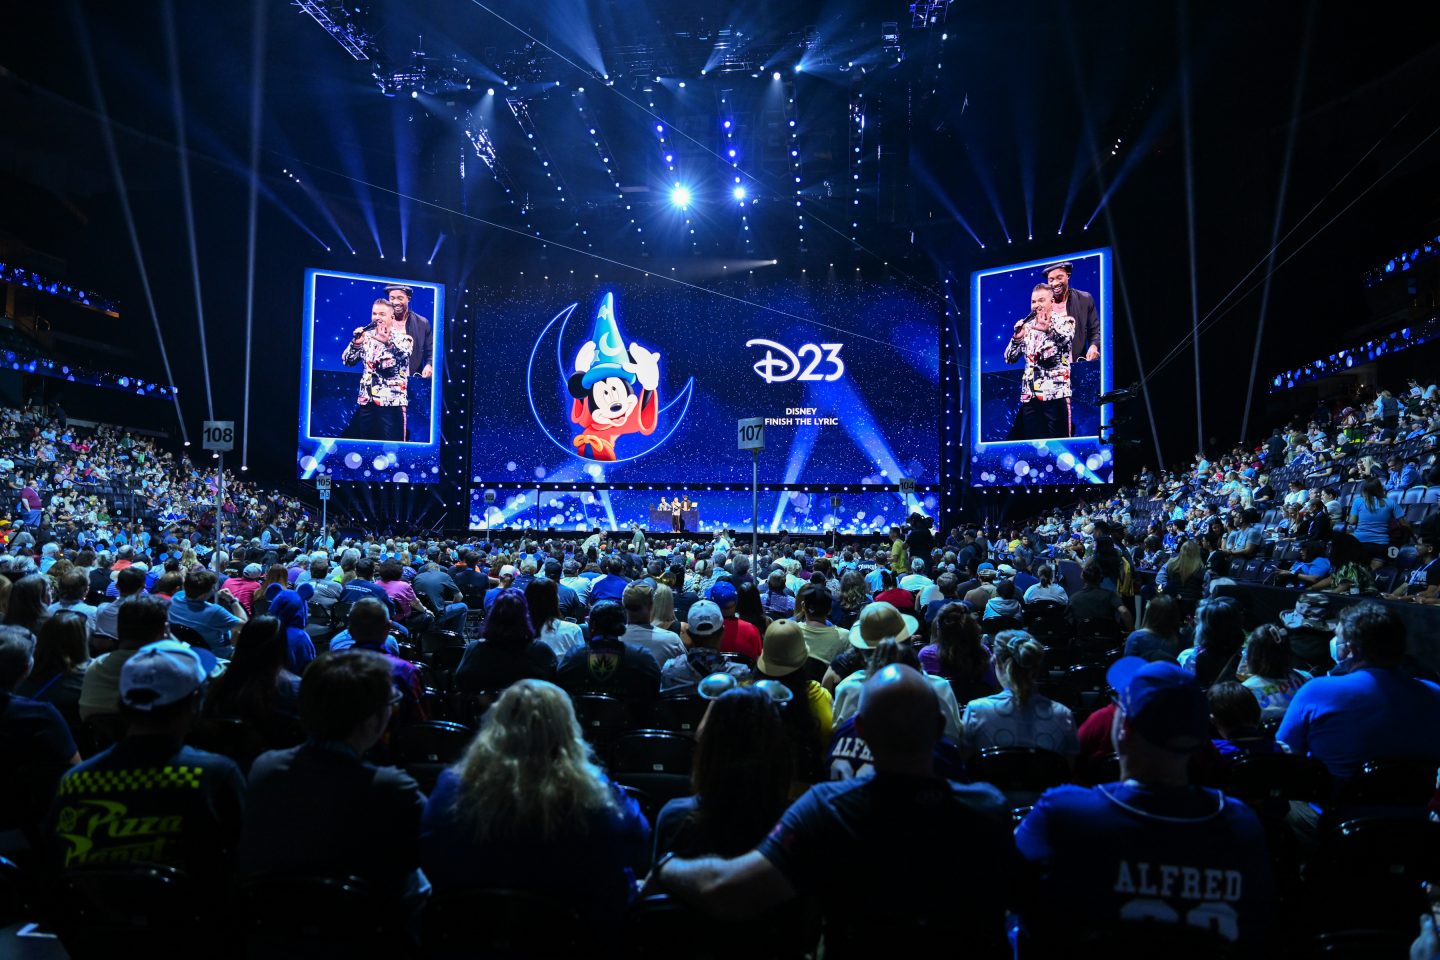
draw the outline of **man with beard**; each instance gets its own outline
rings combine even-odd
[[[1073,264],[1065,261],[1044,268],[1045,281],[1051,287],[1054,304],[1050,314],[1062,329],[1074,328],[1071,349],[1072,362],[1097,360],[1099,356],[1100,324],[1093,294],[1069,287],[1069,281],[1073,271]]]
[[[430,379],[433,373],[433,335],[430,320],[409,310],[413,292],[410,286],[392,283],[384,288],[390,303],[395,308],[396,320],[405,325],[405,331],[413,340],[409,371],[410,375]]]

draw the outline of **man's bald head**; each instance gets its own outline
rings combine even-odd
[[[864,682],[855,730],[865,741],[873,754],[877,770],[922,759],[928,763],[943,729],[944,721],[936,693],[920,672],[905,664],[890,664]]]

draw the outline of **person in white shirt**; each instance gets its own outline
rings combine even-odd
[[[911,560],[911,572],[899,580],[899,588],[913,592],[926,588],[935,582],[924,574],[925,562],[923,558],[916,557]]]
[[[563,575],[559,582],[574,591],[582,604],[588,608],[590,601],[591,580],[580,576],[581,566],[579,561],[572,559],[566,562],[563,569]]]
[[[627,616],[628,624],[621,638],[625,643],[643,649],[655,659],[657,666],[663,668],[668,661],[685,653],[685,647],[678,634],[669,630],[654,627],[651,621],[653,602],[653,589],[647,585],[633,582],[623,591],[622,602]]]
[[[1054,582],[1054,568],[1047,564],[1042,564],[1036,572],[1039,582],[1030,586],[1023,595],[1024,602],[1028,604],[1036,600],[1051,600],[1068,605],[1069,601],[1068,595],[1064,588]]]

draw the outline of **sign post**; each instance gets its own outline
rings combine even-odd
[[[764,449],[764,418],[751,418],[738,420],[738,449],[752,451],[752,547],[751,554],[752,560],[758,553],[758,452]]]
[[[915,490],[916,485],[913,478],[903,477],[899,481],[899,486],[901,491],[905,498],[906,510],[907,518],[911,511],[911,497]]]
[[[485,490],[484,497],[485,506],[483,510],[484,516],[483,528],[488,538],[489,513],[497,499],[496,494],[494,490]]]
[[[841,505],[841,497],[837,494],[830,495],[830,505],[835,516],[835,523],[832,529],[832,554],[838,550],[838,529],[839,521],[838,510]]]
[[[331,497],[331,478],[326,476],[316,477],[316,486],[322,509],[322,520],[320,532],[320,544],[328,550],[328,502]]]
[[[202,429],[202,449],[216,453],[218,458],[215,513],[215,546],[212,558],[217,574],[221,572],[219,561],[223,529],[224,483],[224,453],[234,449],[235,429],[233,421],[204,421]]]

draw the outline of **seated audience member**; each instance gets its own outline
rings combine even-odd
[[[252,765],[237,867],[240,876],[250,878],[278,876],[359,876],[383,896],[398,897],[419,893],[425,884],[419,873],[419,830],[426,799],[412,777],[395,767],[377,767],[362,758],[384,736],[397,702],[390,663],[373,650],[356,649],[320,655],[307,671],[300,686],[299,712],[309,740],[302,746],[262,754]],[[324,812],[297,823],[297,809]],[[243,649],[253,623],[245,627],[237,649]]]
[[[1284,745],[1265,735],[1261,728],[1261,709],[1254,695],[1237,681],[1226,681],[1212,686],[1207,692],[1211,723],[1218,736],[1212,741],[1221,758],[1286,752]]]
[[[557,660],[572,650],[584,645],[583,631],[579,624],[562,619],[558,596],[558,584],[551,578],[534,579],[525,589],[524,594],[532,625],[539,629],[538,640],[552,650]]]
[[[929,926],[936,946],[963,938],[969,954],[1005,956],[1004,918],[1019,871],[1003,795],[987,784],[959,785],[935,776],[933,761],[939,709],[933,686],[914,670],[899,664],[885,667],[867,682],[854,729],[866,740],[873,758],[874,775],[816,784],[792,805],[756,849],[735,858],[661,859],[651,872],[646,890],[667,893],[721,918],[744,919],[800,895],[817,896],[828,919],[826,957],[855,956],[882,942],[908,956],[904,932],[922,920]],[[932,879],[908,888],[905,895],[858,909],[854,878],[915,876],[921,873]],[[984,863],[984,869],[931,871],[934,863]]]
[[[920,670],[920,663],[913,645],[888,637],[869,650],[865,665],[848,676],[836,686],[834,697],[834,722],[842,722],[855,714],[858,710],[866,679],[891,663],[902,663],[914,669]],[[944,722],[943,735],[958,742],[961,731],[960,709],[949,681],[945,677],[921,674],[934,688]]]
[[[1350,533],[1340,532],[1332,536],[1328,557],[1331,567],[1327,575],[1311,584],[1309,590],[1351,595],[1375,593],[1374,573],[1371,564],[1371,556],[1366,547]]]
[[[742,687],[728,691],[712,702],[696,732],[696,752],[691,778],[694,795],[668,801],[659,813],[655,827],[654,856],[656,860],[673,851],[679,856],[740,856],[762,841],[786,809],[791,786],[791,761],[780,707],[758,689]]]
[[[125,657],[118,684],[118,707],[128,729],[122,740],[72,769],[60,782],[51,817],[53,862],[58,869],[122,863],[156,863],[181,869],[215,895],[228,888],[244,805],[244,777],[231,759],[186,746],[184,740],[199,712],[207,674],[199,654],[183,643],[167,639],[148,644]],[[126,619],[164,606],[146,598],[128,603],[121,616],[122,645],[126,639]]]
[[[1149,660],[1160,658],[1172,659],[1178,654],[1180,647],[1180,634],[1183,618],[1179,603],[1167,593],[1156,596],[1147,604],[1140,628],[1129,635],[1124,646],[1124,655],[1137,656]]]
[[[109,638],[103,641],[97,640],[91,644],[97,652],[114,648],[113,642],[118,636],[118,614],[123,605],[137,597],[144,595],[145,574],[143,570],[137,570],[127,567],[118,573],[114,584],[118,592],[117,598],[99,607],[95,617],[93,632],[97,638]]]
[[[1210,597],[1197,608],[1192,647],[1181,652],[1177,660],[1181,666],[1195,674],[1197,681],[1206,688],[1213,683],[1236,679],[1246,637],[1243,622],[1243,612],[1238,602],[1230,597]]]
[[[204,707],[205,716],[241,719],[262,728],[278,715],[297,719],[300,678],[287,668],[289,645],[287,633],[279,618],[266,614],[247,621],[241,629],[235,643],[233,656],[224,672],[212,682]]]
[[[740,654],[754,660],[760,655],[762,645],[760,630],[753,624],[740,618],[738,608],[738,593],[734,585],[725,581],[719,581],[712,586],[709,597],[720,609],[725,620],[723,636],[720,645],[721,652]]]
[[[316,651],[313,640],[305,630],[308,616],[306,603],[295,590],[282,589],[277,591],[272,590],[267,613],[279,620],[283,627],[287,638],[287,668],[297,676],[302,675],[307,665],[315,659]]]
[[[773,620],[765,612],[757,581],[737,584],[736,589],[736,615],[742,621],[754,626],[758,634],[763,637],[764,631]]]
[[[685,648],[678,634],[669,630],[657,628],[652,622],[653,604],[653,588],[643,583],[633,583],[624,590],[622,602],[628,621],[622,640],[628,645],[646,651],[654,658],[658,667],[676,657],[684,654]]]
[[[853,626],[863,608],[871,602],[871,593],[864,576],[859,570],[851,569],[845,571],[841,578],[841,584],[838,600],[832,610],[830,619],[836,626],[847,630]]]
[[[1098,561],[1092,560],[1082,566],[1082,588],[1070,597],[1070,607],[1072,615],[1076,622],[1087,620],[1116,622],[1127,632],[1133,629],[1133,614],[1116,591],[1102,585],[1106,575]]]
[[[79,754],[67,723],[56,706],[19,695],[17,689],[31,672],[33,642],[27,629],[4,624],[0,629],[0,769],[8,777],[16,776],[20,768],[33,765],[55,765],[79,762]],[[0,810],[7,810],[7,805],[4,797],[0,802]],[[0,826],[12,825],[5,821]]]
[[[1016,586],[1013,579],[1005,579],[996,584],[995,595],[988,599],[982,613],[982,619],[998,618],[1019,621],[1023,613],[1020,601],[1016,598]]]
[[[1297,690],[1312,678],[1310,673],[1295,668],[1287,629],[1275,624],[1263,624],[1252,632],[1246,644],[1236,676],[1257,700],[1264,719],[1278,718],[1283,715]]]
[[[701,600],[691,605],[687,628],[692,644],[685,654],[671,659],[661,668],[660,691],[661,696],[695,695],[699,681],[714,673],[728,673],[742,682],[750,681],[753,671],[746,664],[724,658],[718,649],[723,633],[723,618],[717,606],[711,601]]]
[[[1416,566],[1406,573],[1401,582],[1389,596],[1394,599],[1430,605],[1440,604],[1440,565],[1437,561],[1437,541],[1434,534],[1420,533],[1416,540]]]
[[[809,584],[801,589],[796,599],[795,618],[806,644],[810,656],[827,663],[848,646],[848,630],[832,624],[829,619],[833,608],[833,600],[828,588],[814,584]]]
[[[85,672],[92,662],[88,653],[88,629],[86,617],[75,609],[61,609],[53,613],[43,626],[34,648],[34,664],[29,676],[21,683],[17,691],[23,698],[55,705],[73,731],[80,728],[79,702]]]
[[[618,602],[602,601],[593,605],[589,618],[590,638],[585,646],[571,651],[560,662],[556,673],[557,683],[573,697],[591,693],[617,696],[628,701],[637,717],[644,716],[658,694],[660,682],[660,668],[648,652],[627,644],[621,639],[626,627],[626,613]]]
[[[1300,686],[1291,699],[1276,737],[1296,753],[1319,758],[1339,782],[1351,778],[1366,761],[1402,757],[1440,757],[1440,685],[1410,676],[1403,667],[1407,636],[1404,624],[1394,612],[1375,602],[1361,602],[1343,609],[1336,638],[1351,649],[1351,659],[1344,674],[1318,677]]]
[[[919,621],[910,614],[903,614],[890,604],[876,600],[863,609],[849,633],[850,646],[834,657],[822,680],[822,686],[833,692],[841,680],[864,667],[868,661],[870,653],[881,640],[891,637],[902,643],[915,635],[919,628]]]
[[[782,713],[792,752],[794,779],[800,788],[824,778],[824,755],[833,731],[832,695],[820,683],[810,678],[806,668],[810,659],[797,624],[793,621],[777,621],[767,629],[761,656],[756,660],[755,680],[772,680],[787,688],[792,696]]]
[[[463,633],[467,608],[460,588],[448,570],[432,560],[422,565],[410,585],[424,613],[429,617],[434,628]],[[425,623],[406,624],[412,632],[422,629]]]
[[[995,747],[1028,747],[1049,750],[1073,759],[1080,752],[1074,719],[1069,708],[1042,695],[1036,689],[1039,679],[1044,676],[1045,647],[1022,629],[999,632],[993,642],[993,662],[994,672],[1003,689],[1000,693],[971,701],[964,706],[962,748],[967,755]]]
[[[1332,562],[1323,554],[1324,546],[1319,540],[1308,540],[1301,544],[1301,560],[1293,564],[1289,570],[1276,572],[1277,583],[1299,586],[1303,589],[1309,588],[1330,575]]]
[[[394,619],[417,637],[434,625],[435,617],[424,608],[411,584],[404,579],[404,565],[397,559],[390,559],[382,563],[377,569],[377,582],[389,598],[394,612]]]
[[[142,594],[116,602],[120,604],[117,620],[117,644],[115,649],[96,658],[84,674],[79,701],[79,713],[82,720],[98,715],[112,715],[120,712],[120,685],[123,666],[143,646],[169,637],[166,604],[162,601]]]
[[[1263,945],[1274,902],[1274,887],[1266,838],[1255,812],[1215,790],[1189,785],[1188,756],[1209,738],[1209,713],[1205,694],[1192,675],[1173,663],[1126,657],[1110,667],[1107,677],[1118,698],[1112,741],[1121,761],[1122,781],[1089,788],[1065,785],[1046,792],[1014,831],[1019,852],[1035,869],[1037,881],[1020,906],[1021,955],[1028,941],[1061,953],[1087,931],[1101,931],[1136,917],[1148,922],[1195,923],[1201,917],[1219,936],[1253,950]]]
[[[783,619],[792,617],[795,611],[796,600],[787,587],[787,575],[783,569],[775,569],[769,576],[766,582],[767,589],[764,594],[764,607],[766,615],[773,619]]]
[[[875,602],[885,602],[890,604],[905,613],[913,613],[915,598],[913,591],[901,589],[898,585],[894,573],[888,570],[881,570],[881,577],[882,589],[875,594]]]
[[[30,574],[19,579],[13,583],[4,613],[2,625],[23,627],[33,635],[37,635],[49,615],[47,611],[51,604],[50,578],[41,574]]]
[[[222,585],[221,589],[228,592],[235,597],[248,616],[253,612],[253,600],[260,587],[266,569],[259,563],[248,563],[243,568],[239,577],[230,577]],[[357,563],[357,576],[360,569]]]
[[[194,567],[186,574],[183,592],[172,600],[169,610],[169,621],[174,626],[183,626],[195,629],[218,656],[228,656],[232,643],[232,631],[246,620],[248,615],[237,599],[226,591],[215,594],[217,579],[215,573],[202,567]]]
[[[1050,564],[1043,564],[1037,569],[1038,583],[1031,585],[1023,594],[1024,603],[1029,604],[1037,600],[1047,600],[1069,605],[1069,595],[1062,586],[1054,581],[1055,570]]]
[[[57,599],[49,607],[47,611],[51,615],[62,610],[72,611],[85,617],[89,629],[93,631],[95,617],[99,608],[85,602],[89,591],[89,578],[85,571],[73,569],[59,577]]]
[[[590,597],[592,605],[607,600],[620,601],[629,581],[624,575],[625,563],[618,558],[609,558],[601,561],[600,570],[602,575],[592,580],[590,588]],[[502,569],[502,582],[504,572]]]
[[[390,627],[389,610],[379,598],[365,597],[351,607],[347,630],[354,644],[349,649],[369,650],[384,656],[391,666],[393,682],[402,699],[394,711],[401,722],[406,723],[429,718],[423,699],[424,690],[419,670],[415,665],[390,652],[386,644]]]
[[[958,577],[953,573],[947,571],[940,574],[936,581],[934,588],[929,594],[932,598],[924,607],[922,621],[923,626],[928,629],[935,621],[939,614],[946,606],[957,602]]]
[[[425,809],[420,836],[421,864],[437,895],[451,891],[490,887],[536,892],[577,909],[590,930],[617,929],[634,894],[635,870],[648,859],[649,825],[636,804],[594,763],[569,699],[560,688],[540,680],[521,680],[509,687],[491,708],[463,759],[442,773]]]
[[[919,661],[926,675],[945,678],[950,683],[957,705],[999,692],[1001,688],[995,676],[991,654],[985,643],[978,620],[963,606],[955,605],[943,610],[930,629],[933,642],[919,650]]]
[[[330,560],[322,556],[316,556],[309,564],[309,579],[304,581],[311,585],[311,595],[307,602],[314,604],[328,613],[341,598],[344,591],[343,585],[330,578],[331,568]]]
[[[388,592],[378,583],[374,581],[377,563],[369,557],[362,557],[354,563],[354,577],[345,583],[340,602],[353,605],[366,598],[374,598],[382,602],[394,618],[394,604]],[[226,581],[225,587],[229,587],[234,581]]]
[[[503,689],[518,680],[526,678],[554,680],[556,668],[556,655],[548,645],[537,639],[529,615],[524,592],[512,587],[502,591],[489,608],[482,631],[482,638],[469,642],[455,673],[454,682],[459,689],[469,692]]]
[[[1204,593],[1206,565],[1202,545],[1197,539],[1188,539],[1180,547],[1177,555],[1161,566],[1156,575],[1156,588],[1159,593],[1175,598],[1179,602],[1182,614],[1187,615],[1194,610]]]

